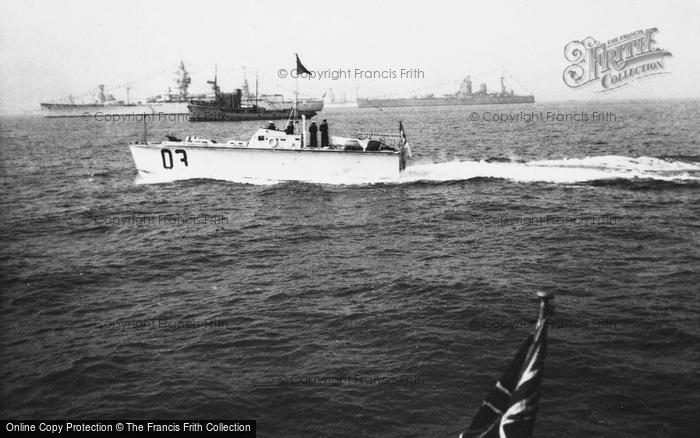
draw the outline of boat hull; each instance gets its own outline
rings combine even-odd
[[[357,104],[358,108],[405,107],[437,106],[457,106],[480,105],[513,104],[534,103],[534,96],[472,96],[461,98],[410,98],[388,99],[377,99],[357,98]]]
[[[274,100],[248,98],[243,101],[249,107],[257,105],[259,107],[269,111],[272,110],[280,110],[289,112],[296,106],[298,112],[313,112],[317,113],[322,111],[324,107],[324,101],[319,99],[319,100],[308,99],[297,102],[281,100],[278,101]]]
[[[145,114],[150,115],[184,115],[188,114],[187,102],[164,102],[157,103],[122,105],[79,104],[64,104],[42,103],[41,106],[44,117],[50,118],[65,117],[81,117],[86,119],[90,117],[113,116],[117,115],[121,116],[130,115],[137,116]]]
[[[131,153],[140,176],[156,182],[190,179],[211,179],[241,182],[272,181],[298,181],[322,183],[369,183],[395,180],[399,177],[400,156],[398,152],[373,152],[302,148],[303,149],[263,149],[227,146],[199,146],[171,142],[159,144],[130,144]]]
[[[281,120],[288,119],[290,115],[290,110],[286,109],[278,110],[266,110],[262,108],[255,109],[249,108],[231,108],[205,105],[189,104],[189,120],[194,122],[233,121],[260,120]],[[304,115],[307,119],[316,115],[316,111],[311,110],[298,111],[299,116]]]

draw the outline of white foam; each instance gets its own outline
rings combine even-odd
[[[183,179],[175,177],[171,177],[147,175],[137,175],[135,178],[134,183],[138,185],[145,184],[155,184],[168,183],[178,181],[182,181]],[[259,185],[273,185],[278,184],[282,181],[256,178],[240,178],[232,177],[226,179],[226,181],[244,184]]]
[[[606,179],[652,179],[670,181],[700,181],[700,166],[695,164],[675,161],[668,161],[651,157],[632,158],[621,156],[597,156],[578,159],[543,160],[522,163],[514,162],[458,161],[443,163],[433,163],[419,164],[407,168],[401,178],[401,182],[462,180],[480,177],[500,178],[522,182],[574,183]]]
[[[499,178],[522,182],[576,183],[589,181],[611,179],[650,179],[668,181],[700,181],[700,165],[677,161],[668,161],[653,157],[596,156],[577,159],[539,160],[528,162],[457,161],[437,163],[416,163],[408,167],[397,180],[371,180],[353,179],[343,176],[331,180],[314,178],[311,171],[309,182],[338,185],[352,185],[382,183],[399,184],[420,181],[431,181],[440,182],[465,180],[475,178]],[[233,176],[226,181],[258,185],[272,185],[283,181],[260,179],[237,178]],[[135,179],[137,184],[145,184],[169,182],[174,180],[139,176]]]

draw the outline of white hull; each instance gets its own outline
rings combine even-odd
[[[155,144],[133,144],[129,146],[139,174],[144,180],[154,182],[204,178],[240,182],[285,181],[300,181],[320,183],[368,183],[397,180],[400,172],[400,154],[396,152],[384,152],[346,151],[330,149],[315,149],[307,148],[285,149],[255,148],[223,144],[215,145],[195,145],[182,142],[166,142]]]
[[[324,104],[324,108],[330,109],[339,108],[357,108],[357,102],[353,101],[352,102],[338,103],[326,103]]]
[[[290,111],[294,108],[301,112],[319,112],[323,110],[324,106],[324,101],[320,99],[302,99],[295,103],[294,101],[286,101],[282,98],[277,99],[267,96],[263,96],[259,99],[247,98],[242,101],[248,106],[252,106],[256,105],[267,110],[281,110]]]
[[[125,105],[102,105],[96,104],[92,105],[50,104],[42,104],[42,111],[45,117],[86,117],[87,114],[91,117],[97,117],[119,115],[131,115],[136,116],[145,114],[152,115],[169,115],[176,114],[188,115],[187,102],[157,102],[153,103]]]

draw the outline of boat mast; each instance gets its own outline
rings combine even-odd
[[[299,75],[297,73],[295,80],[295,101],[293,113],[294,117],[295,122],[296,121],[298,116],[298,93],[299,95],[298,86],[298,77]]]
[[[144,124],[143,143],[146,144],[147,144],[147,118],[144,113],[144,118],[143,120]]]
[[[288,119],[288,123],[290,121],[296,122],[297,121],[298,101],[298,75],[297,73],[295,80],[295,93],[294,105],[290,111],[290,115]]]

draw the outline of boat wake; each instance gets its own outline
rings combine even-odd
[[[453,161],[455,162],[417,164],[407,168],[401,178],[401,182],[432,181],[440,182],[464,180],[476,178],[498,178],[521,182],[575,183],[603,180],[620,179],[626,180],[647,179],[665,181],[700,181],[700,164],[681,161],[673,161],[650,157],[633,158],[622,156],[597,156],[577,159],[540,160],[527,162],[515,161]]]
[[[450,182],[484,178],[503,179],[518,182],[577,183],[607,180],[652,180],[685,183],[700,182],[700,163],[678,159],[664,159],[652,157],[596,156],[576,159],[540,160],[527,162],[504,159],[493,159],[478,161],[457,161],[437,163],[416,163],[407,167],[400,177],[394,180],[385,180],[359,179],[352,175],[343,175],[333,179],[323,178],[314,178],[313,169],[309,170],[308,182],[337,185],[389,184],[407,184],[419,182]],[[286,182],[278,180],[241,178],[231,178],[226,181],[257,185],[271,185]],[[136,184],[145,184],[169,182],[174,181],[166,178],[154,178],[140,175],[136,180]]]

